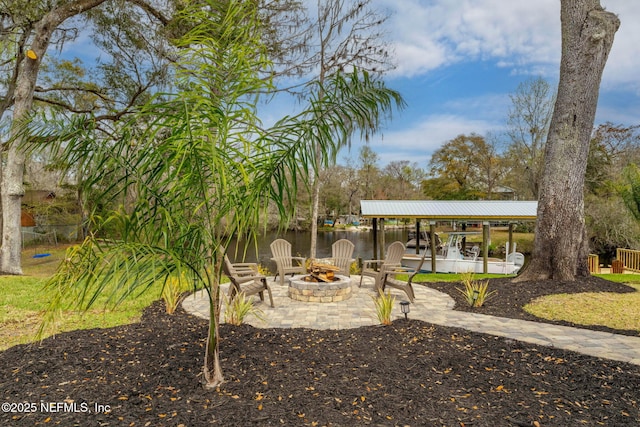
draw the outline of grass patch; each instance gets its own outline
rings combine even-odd
[[[413,281],[414,283],[427,282],[461,282],[465,274],[466,273],[420,273],[415,276]],[[515,277],[515,275],[493,274],[479,274],[473,274],[474,279],[478,280],[496,278]],[[396,276],[402,280],[408,280],[408,276],[402,277],[402,275]]]
[[[54,273],[58,265],[64,258],[66,247],[59,246],[51,248],[28,248],[23,251],[23,276],[0,276],[0,351],[15,345],[33,342],[50,299],[43,289],[46,279]],[[102,296],[88,312],[71,310],[64,311],[59,321],[47,332],[46,337],[56,333],[80,329],[107,328],[136,322],[140,319],[143,309],[160,298],[162,283],[140,296],[128,298],[114,309],[106,306],[107,298]],[[42,258],[32,258],[36,251],[40,253],[49,253],[52,255]]]
[[[59,264],[65,257],[66,250],[71,245],[61,245],[53,247],[45,247],[41,246],[28,248],[22,251],[22,255],[21,259],[23,272],[25,276],[45,278],[49,277],[54,274]],[[51,255],[41,258],[33,258],[37,254],[49,254]]]
[[[631,285],[634,284],[640,284],[640,275],[636,274],[594,274],[595,277],[599,277],[612,282],[623,283]]]
[[[612,293],[587,293],[550,295],[536,299],[524,307],[524,310],[538,317],[545,319],[566,321],[581,325],[600,325],[615,329],[640,331],[640,311],[636,308],[640,306],[640,276],[620,274],[616,275],[597,275],[603,279],[627,284],[636,289],[635,293],[618,294]]]
[[[640,312],[637,308],[640,304],[640,275],[628,274],[601,274],[596,276],[613,282],[624,283],[636,289],[639,292],[622,294],[604,293],[557,294],[539,298],[524,307],[524,310],[542,319],[559,320],[585,325],[598,325],[605,326],[615,329],[640,331]],[[462,274],[439,273],[433,274],[425,273],[416,275],[414,282],[461,282]],[[478,280],[492,278],[509,277],[502,275],[478,274],[473,277]],[[405,276],[402,280],[408,280]]]

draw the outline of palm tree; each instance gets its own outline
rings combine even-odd
[[[177,70],[179,93],[159,95],[125,123],[117,139],[108,142],[91,139],[91,120],[84,120],[62,130],[46,126],[38,132],[57,136],[57,146],[66,164],[94,165],[84,178],[84,186],[102,189],[102,205],[111,207],[107,215],[92,216],[93,232],[80,246],[71,249],[55,276],[49,280],[48,286],[56,288],[58,297],[50,304],[53,310],[75,299],[85,310],[93,304],[98,294],[108,292],[115,304],[128,295],[146,291],[158,280],[165,280],[173,274],[183,274],[207,290],[211,312],[204,369],[207,387],[215,387],[223,381],[218,355],[219,338],[221,254],[219,248],[226,245],[234,234],[251,235],[269,204],[277,206],[283,217],[287,215],[286,203],[294,201],[297,188],[317,166],[311,147],[320,144],[323,155],[330,156],[332,149],[358,130],[368,130],[402,101],[399,94],[370,79],[366,73],[335,74],[323,84],[315,83],[307,109],[293,117],[286,117],[269,129],[263,129],[257,116],[255,95],[269,86],[258,73],[269,66],[260,37],[260,22],[253,2],[208,0],[208,8],[185,11],[184,18],[192,29],[176,43],[182,49]]]

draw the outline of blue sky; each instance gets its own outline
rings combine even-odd
[[[444,143],[459,135],[473,132],[483,135],[490,133],[499,135],[503,131],[511,102],[509,97],[522,81],[540,76],[556,86],[560,56],[560,0],[372,0],[372,6],[391,14],[386,26],[389,44],[395,53],[396,68],[384,77],[388,86],[400,92],[407,102],[407,108],[394,114],[393,120],[387,123],[380,134],[374,136],[369,143],[380,159],[380,167],[393,160],[409,160],[426,169],[432,153]],[[602,5],[619,16],[621,23],[603,77],[595,125],[607,121],[624,125],[640,125],[640,0],[601,0]],[[81,38],[77,42],[68,44],[65,51],[84,58],[87,65],[95,55],[95,50],[87,48],[87,38]],[[296,109],[285,101],[269,105],[263,118],[267,124]],[[365,142],[353,140],[350,152],[345,149],[337,158],[343,163],[347,156],[357,160],[358,149]],[[314,7],[317,0],[304,0]]]
[[[509,97],[523,80],[540,76],[556,86],[560,56],[560,0],[373,0],[375,6],[389,10],[392,14],[388,22],[389,39],[395,51],[397,68],[385,77],[388,86],[401,92],[408,104],[406,109],[395,114],[382,133],[371,140],[370,145],[379,154],[381,167],[392,160],[410,160],[425,169],[432,153],[444,143],[462,133],[499,134],[504,128],[511,101]],[[640,124],[640,0],[601,0],[602,5],[619,16],[621,24],[603,77],[596,124],[607,121],[627,125]],[[354,141],[350,153],[344,150],[338,158],[356,157],[361,141]]]

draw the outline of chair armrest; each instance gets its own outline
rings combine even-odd
[[[240,285],[251,281],[260,280],[266,279],[266,277],[262,275],[255,275],[247,276],[243,275],[241,276],[237,276],[236,279],[237,283]]]
[[[259,268],[257,263],[233,263],[232,265],[238,275],[245,275],[249,274],[252,275],[259,274]]]
[[[364,260],[363,263],[363,268],[366,267],[370,266],[374,264],[380,264],[384,262],[384,260]]]
[[[402,274],[411,274],[416,272],[416,270],[412,268],[406,267],[396,266],[392,266],[387,269],[386,270],[386,267],[384,272],[388,275],[397,276],[395,275]]]
[[[292,260],[296,260],[297,261],[302,265],[304,265],[306,261],[306,258],[304,257],[291,257]]]
[[[235,268],[239,268],[243,269],[248,268],[253,268],[257,269],[258,268],[258,264],[256,263],[232,263],[232,264]]]
[[[253,270],[236,270],[236,276],[239,277],[254,276],[258,274],[260,274],[259,273]]]
[[[384,271],[385,276],[385,280],[389,279],[392,280],[398,280],[395,276],[403,275],[407,275],[408,279],[407,281],[411,282],[413,278],[418,272],[418,271],[412,268],[396,265],[398,266],[392,266]]]
[[[401,263],[385,263],[380,266],[381,270],[385,272],[389,271],[400,270],[404,271],[405,270],[409,268],[401,265]]]

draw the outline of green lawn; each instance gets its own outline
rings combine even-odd
[[[525,306],[524,309],[532,314],[543,319],[556,320],[562,320],[578,324],[590,325],[594,324],[606,326],[616,329],[640,331],[640,280],[640,275],[628,274],[604,274],[596,276],[615,282],[625,283],[639,291],[625,294],[596,293],[558,294],[540,298]],[[414,282],[460,282],[461,274],[439,273],[433,274],[428,273],[416,275]],[[473,278],[477,280],[492,278],[506,277],[502,275],[477,274]],[[397,276],[401,280],[407,280],[407,276]]]
[[[423,282],[460,282],[463,274],[443,273],[419,273],[414,277],[414,282],[418,283]],[[495,278],[514,277],[512,276],[506,276],[502,274],[474,274],[473,277],[476,280]],[[403,276],[398,275],[399,279]],[[405,278],[401,280],[406,280],[406,276]]]
[[[525,306],[525,310],[539,317],[552,320],[561,320],[586,325],[602,325],[616,329],[640,331],[640,285],[640,275],[628,274],[602,274],[597,276],[615,282],[625,283],[637,290],[639,292],[625,294],[599,293],[558,294],[540,298]]]
[[[22,343],[32,342],[42,321],[44,312],[50,299],[43,289],[44,280],[54,273],[57,266],[64,258],[65,247],[51,248],[26,249],[23,253],[23,276],[0,276],[0,350]],[[161,285],[136,298],[131,297],[113,310],[106,307],[106,298],[102,298],[89,312],[66,311],[61,313],[60,320],[47,331],[46,335],[61,332],[79,329],[106,328],[135,322],[139,319],[144,308],[160,298]],[[43,258],[33,258],[34,253],[51,253],[51,255]]]
[[[24,276],[0,276],[0,350],[19,344],[33,341],[50,298],[42,289],[44,281],[55,272],[56,267],[64,258],[65,248],[50,248],[28,249],[24,251],[23,258]],[[640,330],[640,292],[628,294],[616,294],[598,293],[563,295],[554,295],[542,298],[527,306],[526,310],[542,318],[564,320],[580,324],[598,323],[618,329]],[[65,311],[57,322],[45,335],[79,329],[106,328],[135,322],[139,319],[144,308],[160,298],[161,284],[154,288],[142,296],[129,298],[115,309],[106,308],[106,298],[102,298],[89,312]],[[420,274],[415,278],[416,282],[442,281],[453,282],[460,281],[460,274]],[[608,280],[627,283],[640,291],[640,275],[621,274],[617,275],[609,274],[600,276]],[[474,278],[479,279],[505,276],[477,274]],[[33,258],[34,253],[51,253],[45,258]]]

